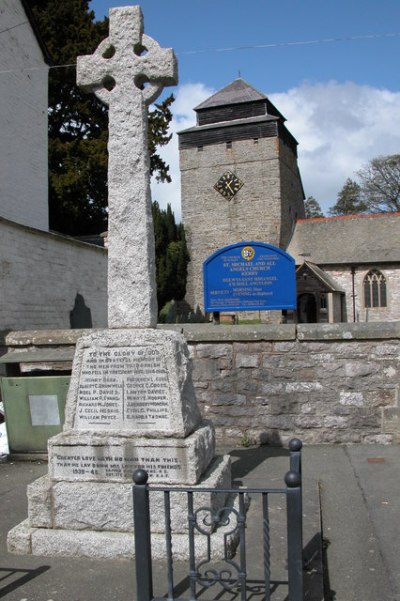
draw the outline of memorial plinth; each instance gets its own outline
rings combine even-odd
[[[189,370],[189,360],[187,346],[182,336],[175,332],[158,331],[151,329],[133,330],[101,330],[80,340],[77,345],[66,409],[65,428],[83,432],[102,432],[157,437],[184,437],[191,433],[202,421],[196,402]]]
[[[67,433],[58,435],[49,440],[49,477],[55,481],[88,481],[131,482],[133,470],[145,469],[148,473],[152,483],[163,483],[195,485],[214,457],[214,433],[211,425],[205,424],[185,439],[170,438],[164,439],[124,436],[77,435],[76,433]]]
[[[211,424],[203,422],[195,399],[191,376],[191,364],[185,340],[180,333],[145,329],[132,330],[99,330],[80,339],[77,345],[66,406],[66,418],[63,432],[50,439],[48,445],[49,473],[28,487],[28,519],[9,532],[8,545],[10,552],[26,554],[125,558],[134,556],[134,542],[132,503],[132,472],[140,467],[148,471],[150,483],[177,486],[200,486],[208,488],[230,488],[231,476],[229,457],[215,457],[214,431]],[[186,496],[176,491],[171,498],[175,556],[185,556],[187,541],[187,519]],[[163,493],[156,493],[152,502],[152,529],[157,542],[154,546],[154,555],[162,559],[164,551]],[[215,510],[226,502],[225,496],[202,493],[196,501],[197,507],[206,506]],[[222,532],[217,543],[223,554]]]

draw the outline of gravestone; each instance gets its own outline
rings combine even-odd
[[[78,58],[77,77],[79,85],[94,93],[109,106],[109,329],[96,331],[80,339],[77,345],[66,406],[66,414],[63,432],[48,441],[49,473],[28,487],[28,519],[10,532],[8,538],[9,551],[23,554],[131,558],[134,552],[132,502],[132,472],[137,468],[148,470],[151,483],[228,488],[231,482],[229,458],[215,457],[214,431],[211,425],[203,422],[195,400],[188,349],[183,336],[175,331],[156,330],[157,317],[154,249],[147,142],[147,105],[157,97],[164,85],[176,83],[176,61],[171,49],[162,49],[143,32],[143,19],[139,6],[110,9],[110,34],[92,55]],[[179,493],[175,493],[172,525],[175,535],[174,549],[177,554],[187,552],[186,518]],[[153,551],[163,558],[165,550],[160,505],[163,497],[157,497],[151,528],[161,536]],[[202,495],[201,504],[215,505],[217,495]]]

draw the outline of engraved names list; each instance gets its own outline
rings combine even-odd
[[[141,345],[136,347],[89,348],[84,351],[79,384],[76,417],[76,427],[81,430],[94,429],[114,429],[150,431],[156,429],[170,429],[170,389],[166,362],[159,350],[149,345]]]

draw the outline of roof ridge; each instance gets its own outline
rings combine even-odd
[[[325,216],[321,217],[303,218],[297,220],[296,223],[309,222],[319,222],[331,220],[340,220],[364,218],[368,218],[372,217],[374,218],[379,217],[396,216],[400,216],[400,211],[386,211],[388,212],[374,213],[368,213],[345,215],[338,215],[326,217]]]

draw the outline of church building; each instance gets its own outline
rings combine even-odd
[[[263,312],[262,321],[311,322],[386,321],[400,319],[400,213],[392,213],[311,219],[304,219],[304,193],[297,161],[297,142],[286,127],[284,117],[268,98],[239,77],[195,108],[197,125],[179,133],[182,204],[182,217],[185,228],[190,258],[186,300],[193,311],[204,311],[204,295],[202,275],[203,262],[219,248],[244,241],[256,241],[270,244],[288,252],[296,261],[297,312]]]
[[[400,320],[400,213],[364,214],[299,220],[296,225],[295,232],[287,250],[295,259],[298,266],[297,273],[297,288],[298,322],[348,322],[391,321]]]

